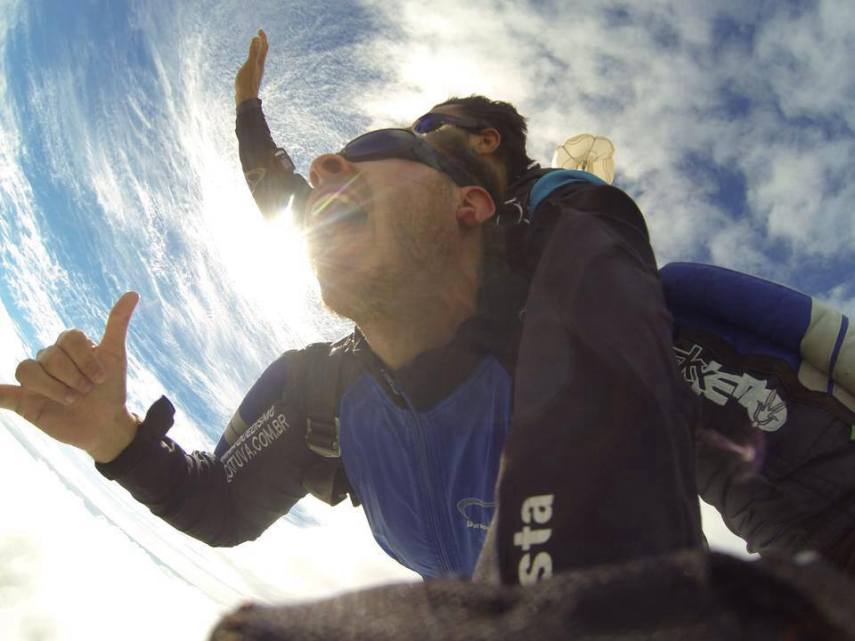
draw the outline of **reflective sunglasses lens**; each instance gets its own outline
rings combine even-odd
[[[413,129],[416,133],[423,134],[429,133],[439,128],[448,121],[443,115],[438,114],[428,113],[419,118],[414,125]]]

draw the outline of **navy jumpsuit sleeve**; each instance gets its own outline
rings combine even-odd
[[[512,426],[505,446],[497,488],[498,510],[478,572],[491,573],[483,564],[497,564],[503,582],[529,584],[565,570],[638,558],[703,545],[695,479],[692,428],[698,406],[674,366],[671,323],[644,221],[633,200],[614,187],[589,185],[555,192],[538,209],[529,234],[530,252],[539,256],[525,308],[516,373]]]
[[[151,407],[135,439],[113,462],[96,466],[104,476],[118,482],[156,515],[183,532],[214,546],[231,546],[255,538],[277,519],[288,512],[307,492],[303,485],[304,470],[320,458],[305,446],[304,416],[298,381],[286,381],[299,367],[300,351],[286,353],[268,368],[246,396],[228,429],[216,452],[186,452],[165,434],[172,424],[174,409],[165,396]]]
[[[262,213],[267,218],[277,217],[291,202],[292,209],[298,209],[312,189],[302,175],[295,173],[294,164],[284,149],[276,145],[272,138],[263,113],[260,99],[251,99],[241,103],[237,108],[236,127],[235,131],[238,139],[240,160],[246,181],[254,200]]]
[[[830,394],[806,388],[785,360],[771,355],[740,353],[726,338],[703,328],[680,327],[675,340],[681,356],[680,370],[701,398],[702,413],[697,442],[697,467],[699,490],[703,499],[718,509],[727,527],[747,542],[747,550],[765,555],[790,557],[807,550],[816,551],[845,572],[855,575],[855,443],[853,439],[854,414]]]

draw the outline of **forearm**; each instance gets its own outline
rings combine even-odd
[[[250,190],[257,205],[265,217],[270,218],[277,216],[291,203],[292,210],[297,210],[310,192],[311,188],[303,177],[295,171],[294,165],[287,153],[275,144],[266,123],[259,99],[251,99],[243,102],[237,106],[236,135],[238,139],[241,164]]]
[[[215,546],[230,546],[255,538],[281,513],[286,512],[293,504],[279,504],[277,511],[249,510],[246,502],[240,501],[240,488],[227,482],[223,464],[212,454],[201,452],[187,453],[171,439],[166,436],[166,431],[171,427],[174,409],[167,399],[163,398],[151,407],[134,440],[117,458],[109,463],[97,465],[98,470],[106,477],[117,482],[130,492],[133,497],[169,524],[193,537]]]

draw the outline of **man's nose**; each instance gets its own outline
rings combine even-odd
[[[342,156],[338,154],[324,154],[314,159],[310,166],[309,175],[309,179],[312,186],[316,189],[330,182],[341,182],[349,178],[354,174],[355,170],[351,163]]]

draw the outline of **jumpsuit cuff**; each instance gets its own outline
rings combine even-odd
[[[243,101],[236,106],[236,115],[240,116],[246,113],[257,111],[261,111],[262,100],[258,98],[250,98]]]
[[[95,463],[95,467],[102,475],[111,480],[125,476],[134,469],[149,456],[153,449],[158,449],[162,438],[173,425],[175,409],[167,397],[163,396],[152,405],[147,412],[145,418],[139,426],[137,433],[133,441],[113,460],[107,463]]]

